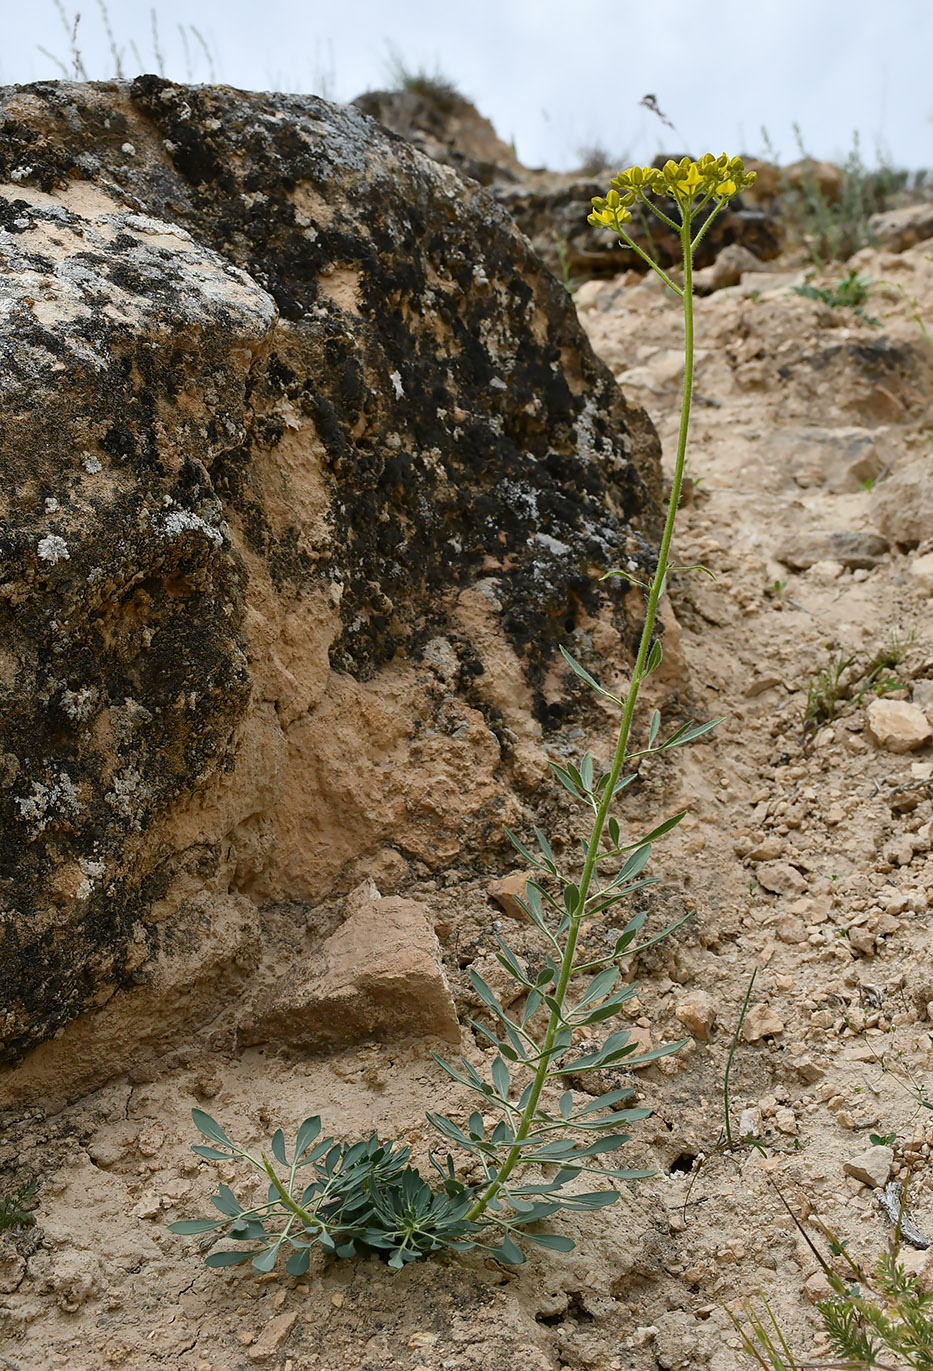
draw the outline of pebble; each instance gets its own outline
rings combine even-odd
[[[807,930],[802,920],[789,914],[779,921],[776,929],[777,937],[783,942],[790,944],[799,944],[805,942],[808,936]]]
[[[746,1042],[753,1043],[761,1040],[766,1037],[774,1036],[783,1032],[785,1025],[775,1011],[765,1004],[757,1004],[750,1009],[746,1016],[743,1028],[743,1037]]]
[[[848,1161],[844,1163],[843,1170],[846,1175],[873,1188],[883,1187],[888,1181],[894,1162],[894,1152],[890,1146],[873,1146],[854,1156]]]
[[[933,728],[922,709],[908,702],[885,699],[874,699],[868,706],[866,713],[867,727],[875,742],[886,751],[901,753],[915,750],[927,744],[933,737]]]
[[[708,993],[699,989],[692,992],[685,998],[679,1001],[675,1008],[675,1016],[684,1025],[694,1038],[704,1042],[709,1041],[711,1029],[715,1023],[717,1015],[714,1001]]]
[[[292,1331],[298,1317],[297,1310],[276,1316],[265,1326],[255,1343],[248,1349],[247,1356],[254,1361],[270,1360]]]
[[[770,835],[750,850],[747,854],[749,860],[755,862],[774,861],[783,856],[786,850],[786,843],[778,835]]]
[[[807,890],[806,881],[800,872],[788,862],[768,861],[760,864],[756,870],[756,877],[760,886],[772,893],[782,895],[800,895]]]
[[[487,886],[488,893],[505,914],[513,918],[528,922],[528,918],[518,901],[525,898],[525,891],[527,883],[534,873],[530,871],[520,871],[502,878],[493,880]]]

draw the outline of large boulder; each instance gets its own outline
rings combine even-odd
[[[171,949],[180,946],[184,980],[238,988],[260,936],[257,904],[317,900],[378,870],[437,865],[488,846],[544,765],[540,732],[562,716],[552,670],[556,643],[601,618],[628,645],[625,593],[598,587],[596,576],[618,561],[649,565],[659,477],[657,437],[642,410],[629,406],[587,343],[569,300],[492,197],[354,110],[315,99],[185,87],[148,76],[129,84],[42,83],[0,96],[0,352],[3,356],[0,730],[2,1055],[11,1059],[158,966],[160,998],[171,1002]],[[216,969],[226,947],[236,948],[236,975]]]

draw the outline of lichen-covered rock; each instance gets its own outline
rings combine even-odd
[[[3,357],[0,736],[2,1052],[12,1058],[154,966],[152,956],[203,899],[316,900],[388,842],[406,858],[436,865],[490,839],[515,804],[508,780],[529,784],[543,725],[562,716],[548,672],[557,638],[612,615],[624,655],[631,633],[621,592],[597,587],[594,576],[617,562],[650,563],[659,476],[657,437],[642,410],[628,405],[582,335],[571,303],[491,197],[362,116],[312,98],[248,95],[142,77],[131,85],[40,84],[0,95],[0,353]],[[491,661],[508,688],[483,681]]]

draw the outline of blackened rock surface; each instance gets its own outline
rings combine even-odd
[[[555,644],[571,620],[599,613],[612,593],[618,626],[631,639],[618,592],[594,588],[594,576],[620,561],[647,565],[659,489],[657,436],[642,409],[628,405],[579,328],[565,293],[492,197],[354,111],[309,98],[184,87],[146,76],[131,85],[48,83],[4,92],[0,101],[0,245],[9,306],[2,319],[6,385],[4,555],[4,967],[8,1052],[53,1034],[71,1016],[112,993],[159,943],[159,921],[177,916],[185,898],[246,890],[255,897],[319,898],[348,863],[392,839],[406,855],[445,861],[469,840],[487,841],[501,821],[507,791],[496,769],[508,762],[508,731],[470,684],[485,668],[472,645],[451,633],[463,670],[457,680],[439,682],[419,665],[421,647],[449,630],[453,599],[474,584],[496,582],[490,594],[501,636],[524,670],[534,707]],[[404,775],[405,736],[417,736],[428,769],[418,788]],[[439,796],[429,770],[470,781]]]

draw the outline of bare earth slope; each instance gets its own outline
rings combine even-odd
[[[691,1047],[639,1075],[638,1088],[654,1112],[624,1151],[624,1164],[658,1170],[615,1208],[574,1222],[575,1253],[539,1253],[517,1272],[472,1257],[390,1273],[376,1259],[316,1268],[300,1283],[205,1271],[192,1242],[171,1236],[166,1221],[202,1212],[212,1177],[190,1152],[190,1107],[208,1108],[237,1136],[258,1140],[315,1112],[346,1137],[378,1130],[409,1142],[422,1162],[430,1145],[424,1107],[465,1108],[429,1057],[426,1041],[348,1048],[324,1060],[276,1055],[274,1039],[245,1048],[218,1019],[214,1041],[120,1080],[54,1115],[37,1106],[10,1119],[6,1161],[43,1178],[35,1228],[4,1240],[4,1363],[32,1371],[110,1367],[237,1371],[259,1364],[291,1371],[494,1368],[503,1371],[731,1369],[745,1364],[725,1311],[760,1283],[801,1357],[823,1352],[811,1299],[826,1288],[783,1200],[817,1242],[816,1215],[870,1263],[890,1233],[870,1186],[844,1171],[877,1134],[896,1133],[890,1176],[910,1178],[911,1207],[920,1229],[933,1232],[932,1126],[905,1086],[930,1081],[933,985],[930,963],[933,676],[933,544],[931,346],[916,318],[933,321],[933,246],[927,242],[896,256],[866,253],[855,264],[876,282],[865,308],[879,326],[791,293],[792,268],[698,302],[700,362],[691,472],[695,489],[680,523],[678,561],[706,563],[718,580],[684,572],[672,588],[688,679],[668,678],[667,713],[726,719],[710,740],[650,769],[629,793],[631,823],[687,805],[690,815],[655,857],[662,880],[649,901],[655,928],[689,908],[694,918],[643,962],[632,1018],[655,1043],[694,1032]],[[598,351],[649,411],[670,453],[678,403],[676,304],[644,284],[611,282],[584,288],[579,310]],[[431,911],[461,1022],[478,1011],[465,977],[470,964],[491,976],[496,923],[533,955],[531,936],[489,900],[489,870],[414,868],[402,892]],[[733,1125],[760,1135],[767,1155],[747,1149],[690,1167],[720,1139],[724,1063],[746,986],[757,968],[751,1009],[732,1070]],[[834,720],[805,729],[808,684],[851,656]],[[553,800],[537,810],[569,842],[575,820]],[[579,729],[550,734],[544,746],[569,756],[583,749]],[[600,649],[579,625],[567,640],[594,663]],[[904,658],[867,678],[896,635]],[[925,1252],[907,1249],[907,1260],[933,1284]],[[309,916],[329,932],[336,918],[324,904]],[[467,1031],[463,1051],[479,1066],[483,1052]],[[884,709],[870,686],[890,680]]]

